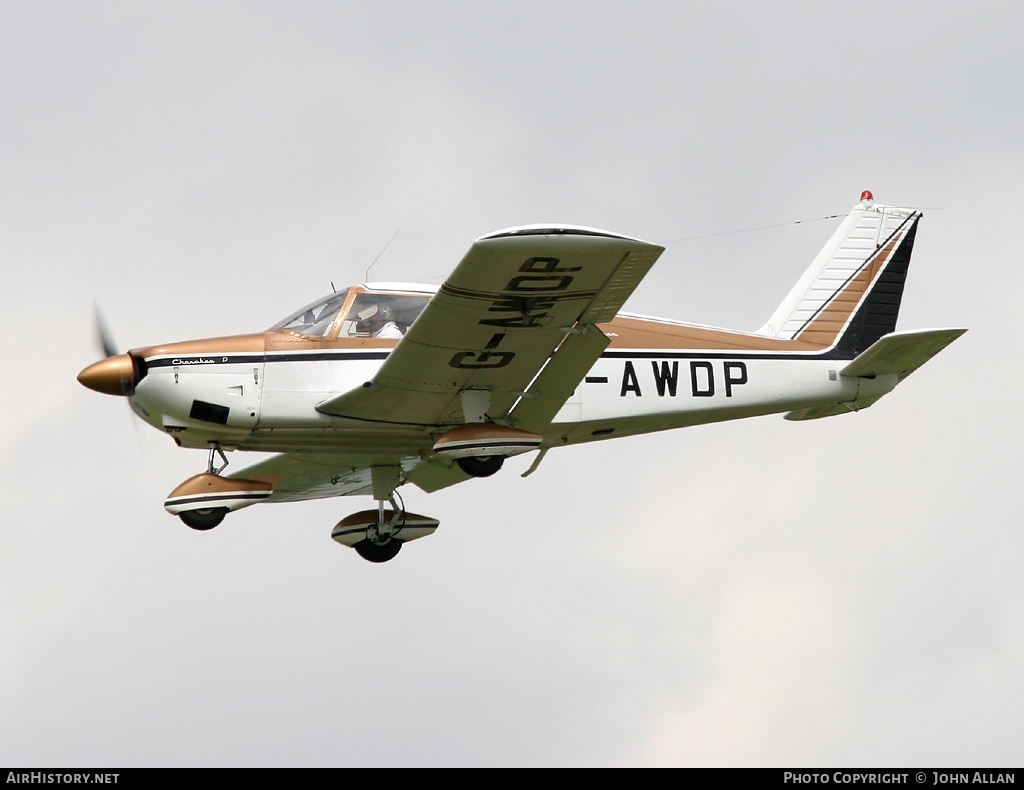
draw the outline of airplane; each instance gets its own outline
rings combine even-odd
[[[163,507],[194,530],[212,530],[230,513],[255,504],[369,494],[377,506],[340,520],[331,537],[371,562],[388,562],[408,542],[434,533],[438,520],[406,511],[397,489],[410,482],[427,493],[498,473],[507,457],[535,451],[531,475],[551,448],[782,412],[788,420],[810,420],[851,413],[871,406],[967,330],[960,328],[895,331],[921,211],[880,204],[866,191],[764,326],[754,332],[726,330],[619,311],[664,250],[663,246],[593,228],[550,223],[509,228],[480,237],[440,287],[389,283],[356,285],[314,301],[263,332],[150,346],[117,353],[103,336],[105,358],[83,369],[77,380],[94,391],[125,397],[136,415],[186,448],[208,450],[207,468],[170,491]],[[227,475],[228,450],[273,452],[273,456]]]

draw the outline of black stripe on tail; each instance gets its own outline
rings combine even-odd
[[[877,279],[836,345],[834,349],[854,357],[868,348],[883,336],[895,330],[920,216],[919,214],[913,221],[904,238]]]

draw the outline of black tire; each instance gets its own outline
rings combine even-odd
[[[181,521],[194,530],[204,531],[212,529],[219,525],[227,514],[229,509],[223,507],[216,508],[207,508],[184,511],[178,514]]]
[[[506,456],[498,455],[492,456],[469,456],[456,459],[457,463],[464,472],[474,477],[488,477],[493,475],[501,469]]]
[[[402,545],[402,541],[393,538],[384,544],[378,544],[366,539],[355,544],[354,548],[361,557],[373,563],[381,563],[386,562],[394,558],[400,552]]]

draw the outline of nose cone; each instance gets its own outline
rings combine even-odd
[[[131,357],[127,354],[121,354],[103,359],[87,367],[79,373],[77,379],[83,386],[98,392],[111,395],[126,396],[133,393],[135,385],[135,369]]]

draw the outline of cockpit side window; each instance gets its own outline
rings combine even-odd
[[[347,294],[347,290],[329,296],[307,306],[270,328],[278,329],[316,337],[327,337],[345,301]]]
[[[400,295],[388,293],[366,293],[357,295],[343,322],[339,337],[365,337],[398,338],[404,335],[418,315],[422,312],[429,300],[429,296]]]

